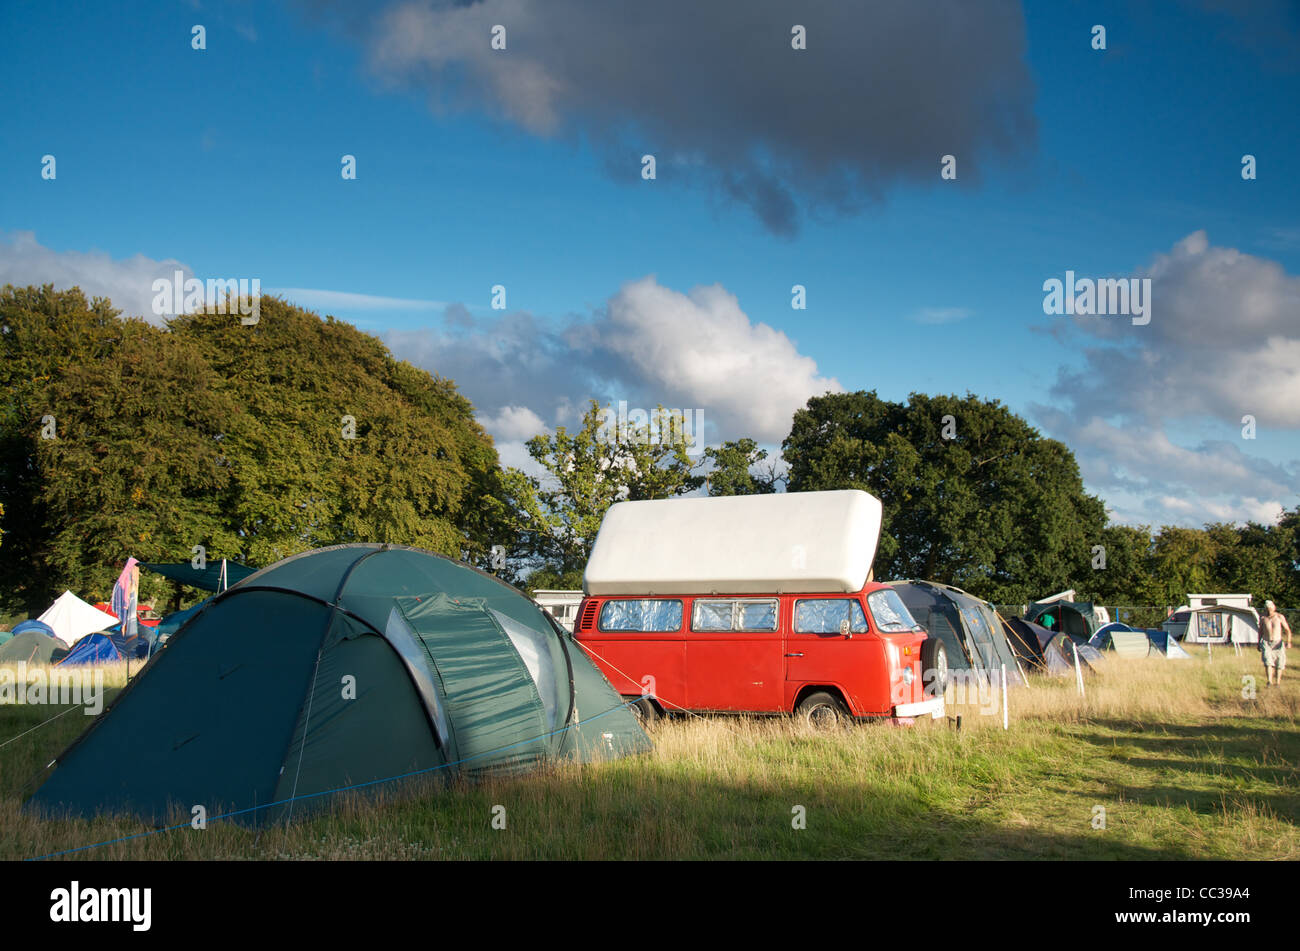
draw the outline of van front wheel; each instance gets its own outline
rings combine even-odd
[[[811,726],[816,729],[831,729],[844,725],[848,719],[848,713],[838,699],[828,692],[820,691],[809,695],[796,707],[796,714],[804,719]]]
[[[945,693],[949,677],[949,667],[946,649],[940,639],[930,636],[923,642],[921,652],[923,675],[923,683],[927,698],[941,696]]]
[[[645,697],[641,697],[628,705],[640,725],[644,728],[654,723],[658,717],[658,712],[652,701]]]

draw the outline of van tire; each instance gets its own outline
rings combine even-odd
[[[641,697],[628,705],[630,709],[640,725],[645,728],[655,723],[658,718],[658,712],[653,702],[648,697]]]
[[[922,646],[921,652],[925,697],[931,698],[945,694],[950,674],[946,649],[939,638],[928,635]]]
[[[829,692],[819,691],[810,694],[802,700],[796,709],[796,714],[812,727],[820,730],[837,728],[847,724],[849,717],[848,712],[838,698]]]

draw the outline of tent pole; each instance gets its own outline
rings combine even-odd
[[[1009,729],[1008,693],[1007,674],[1006,664],[1001,664],[1002,688],[1003,726],[1005,731]]]
[[[1076,643],[1071,638],[1071,643],[1073,651],[1076,674],[1077,687],[1079,695],[1083,698],[1085,695],[1084,685],[1081,671],[1081,667]]]

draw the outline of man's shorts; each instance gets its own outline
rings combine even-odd
[[[1272,644],[1263,641],[1261,648],[1264,664],[1266,668],[1284,669],[1286,665],[1286,649],[1284,643],[1280,640]]]

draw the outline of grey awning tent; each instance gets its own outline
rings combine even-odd
[[[208,562],[204,569],[195,569],[190,562],[174,563],[141,563],[140,567],[187,585],[211,592],[217,592],[233,586],[253,574],[257,569],[235,562],[224,559]],[[222,583],[223,565],[225,573],[225,584]]]
[[[1000,677],[1002,665],[1006,667],[1008,684],[1024,684],[1016,656],[996,612],[991,605],[957,588],[939,583],[923,581],[889,582],[917,621],[925,628],[929,636],[938,638],[944,643],[950,668],[979,670]]]

